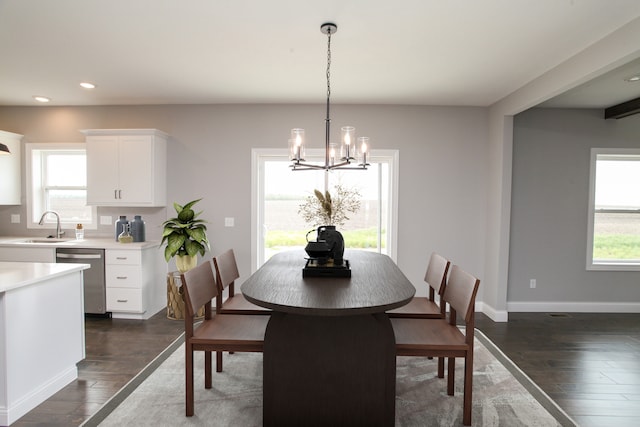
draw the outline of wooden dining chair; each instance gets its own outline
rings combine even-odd
[[[425,275],[424,280],[428,286],[428,296],[422,297],[414,297],[408,304],[393,310],[386,312],[390,318],[445,318],[446,308],[442,298],[446,287],[447,277],[450,265],[450,261],[433,251],[430,258]],[[440,301],[439,305],[435,298],[436,293]]]
[[[446,305],[443,296],[446,286],[448,273],[450,266],[450,261],[434,251],[430,257],[425,275],[424,280],[428,286],[428,296],[424,297],[414,297],[408,304],[393,310],[386,312],[390,318],[411,318],[434,319],[442,319],[446,317]],[[438,360],[438,378],[444,378],[444,358],[440,357]],[[439,303],[435,300],[435,295],[438,295]]]
[[[423,319],[395,318],[391,319],[396,341],[396,356],[448,357],[447,378],[447,395],[454,395],[455,365],[455,358],[465,358],[463,401],[463,425],[471,425],[473,362],[475,300],[480,281],[454,264],[444,294],[444,298],[449,305],[449,319]],[[464,321],[465,327],[463,333],[458,327],[456,323],[458,315]]]
[[[271,315],[271,310],[254,304],[246,300],[241,293],[235,293],[235,280],[239,278],[239,273],[233,249],[229,249],[221,254],[216,256],[212,259],[216,274],[216,280],[218,296],[216,299],[216,314],[263,315]],[[223,368],[223,352],[219,350],[216,354],[216,372],[222,372]],[[228,296],[227,300],[223,300],[223,291],[228,288]]]
[[[222,295],[225,289],[228,289],[228,299],[223,301],[222,297],[216,299],[216,313],[233,314],[248,314],[267,315],[271,314],[271,310],[254,304],[246,300],[241,293],[235,293],[235,280],[239,278],[239,273],[233,249],[229,249],[221,254],[213,257],[213,261],[216,273],[216,279],[219,295]]]
[[[257,315],[236,315],[216,314],[212,317],[212,310],[211,301],[218,296],[217,288],[211,263],[208,261],[180,275],[185,305],[185,350],[186,416],[192,416],[194,412],[194,374],[193,367],[195,351],[203,351],[205,356],[205,388],[210,389],[212,385],[212,351],[262,352],[264,345],[264,335],[269,317]],[[194,328],[196,312],[203,304],[205,308],[204,320]]]

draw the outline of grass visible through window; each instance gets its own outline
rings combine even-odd
[[[619,260],[640,260],[640,235],[621,235],[613,234],[611,235],[595,235],[594,238],[593,259]]]
[[[305,246],[307,242],[305,239],[306,233],[310,230],[296,230],[292,231],[275,230],[267,232],[265,240],[266,247],[270,248],[294,246]],[[343,236],[346,249],[355,248],[359,249],[368,248],[373,248],[377,247],[377,228],[367,228],[369,229],[347,230],[339,230]],[[386,240],[385,233],[385,229],[382,232],[382,246],[384,249]],[[315,240],[316,236],[314,232],[309,235],[309,240]]]

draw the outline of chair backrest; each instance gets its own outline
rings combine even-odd
[[[450,265],[450,261],[438,254],[434,252],[431,255],[424,279],[429,286],[429,299],[434,300],[435,293],[442,297],[446,287],[447,277]],[[441,305],[444,306],[444,305],[441,300]]]
[[[229,286],[229,296],[232,297],[234,293],[234,281],[239,278],[239,273],[233,249],[230,249],[213,258],[213,262],[216,270],[216,277],[220,293]]]
[[[211,300],[217,296],[217,289],[211,263],[210,261],[207,261],[186,272],[181,274],[181,280],[183,288],[183,294],[186,312],[185,319],[191,321],[199,308],[205,305],[205,318],[210,318],[211,306]]]
[[[474,312],[475,306],[475,300],[479,285],[480,280],[466,272],[456,265],[452,265],[451,274],[444,292],[444,298],[449,305],[451,310],[451,323],[455,322],[456,313],[463,316],[466,326],[473,325]]]

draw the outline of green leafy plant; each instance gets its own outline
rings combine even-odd
[[[357,213],[360,208],[360,194],[358,190],[347,188],[338,183],[334,188],[334,196],[331,196],[330,191],[321,192],[315,188],[313,196],[308,196],[300,206],[298,212],[304,220],[314,226],[331,225],[342,226],[349,218],[348,213]]]
[[[192,207],[202,199],[197,199],[182,206],[174,202],[173,205],[178,217],[168,219],[163,224],[163,231],[161,245],[166,242],[167,243],[164,254],[167,263],[173,257],[177,255],[182,256],[187,255],[195,257],[198,253],[203,256],[206,249],[210,249],[209,242],[206,235],[206,221],[201,219],[197,219],[202,212],[195,213]]]

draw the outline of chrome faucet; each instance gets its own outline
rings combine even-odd
[[[61,230],[61,226],[60,217],[58,213],[54,211],[45,211],[42,215],[39,221],[38,225],[43,225],[46,215],[50,213],[55,215],[56,219],[56,238],[60,239],[65,232]]]

